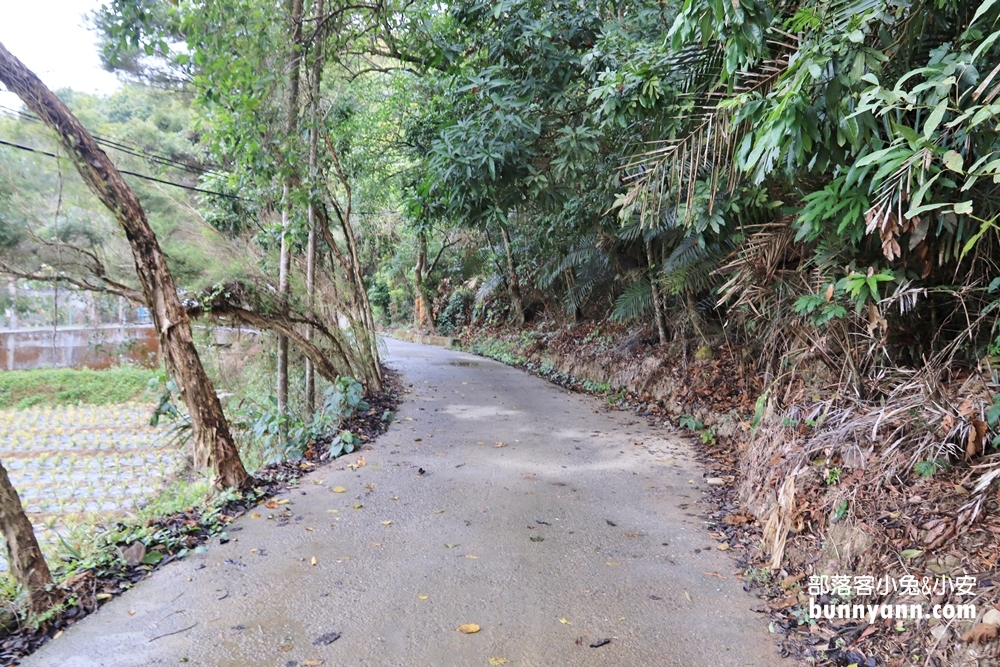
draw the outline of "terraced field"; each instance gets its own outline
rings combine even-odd
[[[0,456],[46,550],[52,552],[60,542],[58,534],[74,524],[135,509],[162,490],[181,465],[182,453],[176,446],[166,442],[167,427],[149,427],[150,406],[136,403],[100,406],[59,406],[0,411]]]

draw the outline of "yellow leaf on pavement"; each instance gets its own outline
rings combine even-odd
[[[477,624],[471,623],[460,625],[457,629],[458,631],[465,634],[472,634],[480,632],[480,626]]]
[[[567,625],[571,625],[572,624],[569,620],[564,617],[563,617],[558,620],[563,624]]]
[[[419,595],[417,596],[419,600],[427,600],[428,598],[428,596],[424,595]]]
[[[488,660],[489,664],[494,666],[507,664],[509,662],[506,658],[498,657],[493,657]]]
[[[394,522],[391,520],[383,520],[385,521],[381,521],[381,524],[385,526],[389,526]]]
[[[251,515],[250,515],[252,519],[258,519],[262,516],[261,515],[260,513],[251,513]]]
[[[334,493],[342,493],[346,492],[346,488],[342,486],[336,486],[332,489]]]
[[[318,667],[324,664],[324,660],[320,659],[309,659],[311,660],[306,660],[302,663],[303,667]]]
[[[314,555],[311,559],[311,564],[312,566],[316,566],[318,562],[316,557]]]

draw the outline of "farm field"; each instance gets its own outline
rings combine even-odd
[[[0,410],[0,455],[44,549],[53,556],[67,531],[83,522],[92,522],[136,509],[160,492],[182,465],[182,451],[166,437],[170,426],[151,427],[148,422],[153,406],[135,402],[118,404],[39,406],[17,410]],[[4,561],[0,569],[7,569]]]

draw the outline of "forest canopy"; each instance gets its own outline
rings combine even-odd
[[[112,0],[95,14],[105,65],[135,82],[105,101],[68,93],[71,106],[95,129],[144,149],[125,157],[203,190],[196,192],[137,182],[196,314],[268,328],[300,348],[318,372],[380,382],[373,331],[377,324],[448,333],[470,324],[572,323],[606,318],[648,328],[652,339],[680,352],[724,341],[755,346],[758,368],[768,383],[788,377],[802,360],[818,361],[853,400],[880,400],[895,391],[885,371],[980,367],[1000,352],[996,323],[1000,150],[996,134],[1000,63],[996,2],[724,2],[720,0],[581,2],[526,0],[457,3],[213,0],[208,2]],[[4,271],[23,276],[50,267],[84,289],[109,289],[135,297],[127,269],[112,259],[121,240],[72,200],[54,217],[52,165],[37,164],[0,189]],[[25,117],[4,120],[5,137],[48,144]]]

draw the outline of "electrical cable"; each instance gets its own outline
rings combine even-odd
[[[119,172],[142,179],[193,191],[205,194],[213,195],[236,200],[243,200],[243,198],[235,195],[203,189],[174,182],[123,169],[118,169]],[[56,154],[50,152],[35,148],[0,139],[0,145],[4,145],[26,151],[39,154],[53,158],[59,158]]]

